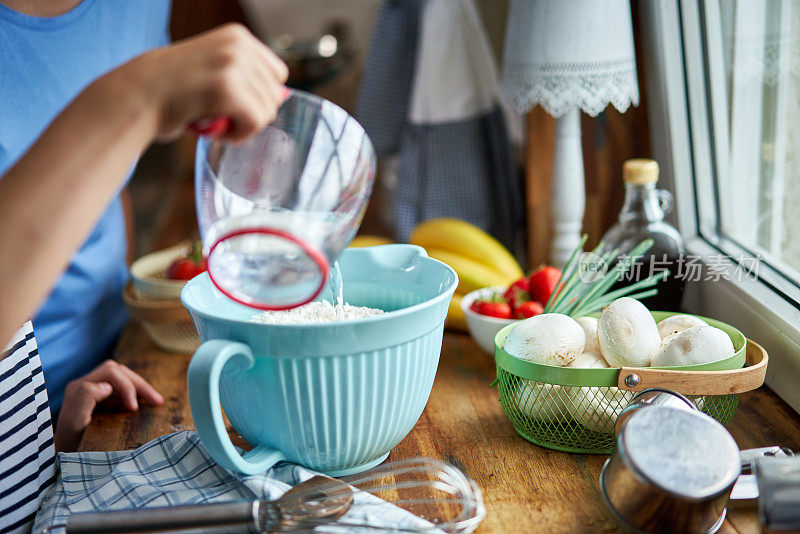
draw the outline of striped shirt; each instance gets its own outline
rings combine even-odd
[[[3,358],[0,362],[0,533],[18,533],[29,532],[36,512],[46,489],[55,477],[55,455],[50,412],[38,350],[31,323],[27,322],[14,336],[11,342],[2,353]]]

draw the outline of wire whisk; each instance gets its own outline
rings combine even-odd
[[[332,520],[316,517],[300,518],[296,521],[283,521],[288,530],[276,530],[282,532],[310,530],[319,526],[315,532],[337,532],[380,531],[424,533],[468,533],[474,531],[486,515],[481,492],[477,484],[455,466],[432,458],[419,457],[389,462],[363,473],[340,478],[348,487],[336,486],[331,478],[331,489],[326,493],[331,497],[340,497],[349,490],[353,492],[353,504],[346,514]],[[295,497],[299,503],[314,498],[312,489],[308,492],[296,492]]]

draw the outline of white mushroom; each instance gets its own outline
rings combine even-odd
[[[679,333],[691,327],[698,326],[704,326],[708,325],[705,321],[695,316],[679,314],[677,315],[673,315],[660,321],[657,326],[662,342],[670,335],[675,333]]]
[[[568,316],[560,314],[542,314],[521,321],[510,331],[505,341],[504,348],[507,353],[521,359],[538,363],[556,366],[565,366],[576,358],[583,352],[585,344],[585,335],[583,330],[577,322]]]
[[[653,357],[660,348],[661,340],[654,318],[643,304],[636,300],[629,297],[623,297],[613,302],[603,310],[598,321],[598,339],[603,356],[611,367],[620,367],[625,366],[640,367],[649,366]]]
[[[569,393],[569,403],[567,407],[571,417],[590,430],[603,433],[611,432],[617,417],[632,396],[615,388],[583,387],[571,387]],[[609,366],[600,353],[593,352],[585,352],[567,366],[574,368],[608,368]]]
[[[586,352],[600,352],[601,350],[598,340],[597,332],[598,326],[598,320],[593,317],[581,317],[575,320],[584,330],[586,338],[584,350]]]
[[[652,365],[657,367],[680,366],[714,362],[732,356],[735,351],[730,337],[723,331],[717,328],[706,325],[692,327],[679,333],[663,346],[653,359]]]
[[[572,368],[609,368],[608,364],[599,352],[590,351],[586,351],[566,366]]]
[[[542,383],[538,383],[534,381],[524,380],[514,392],[512,396],[512,401],[521,413],[537,422],[546,423],[552,423],[565,420],[569,418],[568,404],[569,400],[567,389],[558,385]]]
[[[569,412],[572,417],[582,425],[593,432],[604,433],[613,433],[616,419],[636,393],[622,391],[615,387],[582,387],[571,389]]]
[[[695,405],[699,411],[703,411],[705,407],[706,396],[701,396],[699,397],[694,397],[690,399]]]
[[[676,332],[670,334],[662,339],[661,343],[661,347],[663,347],[678,335],[680,334],[680,332]]]

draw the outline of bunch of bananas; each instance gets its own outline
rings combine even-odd
[[[509,251],[493,237],[484,231],[464,221],[450,218],[439,218],[425,221],[419,224],[413,231],[410,238],[411,243],[425,248],[429,256],[445,263],[455,270],[459,278],[457,291],[450,303],[447,321],[447,326],[459,330],[466,331],[466,321],[461,306],[461,300],[464,295],[474,290],[489,286],[507,286],[525,275],[519,264]]]
[[[385,237],[373,235],[363,234],[355,237],[349,245],[350,248],[360,248],[383,245],[391,244],[394,242]]]
[[[464,295],[474,290],[490,286],[507,286],[525,275],[516,260],[504,246],[488,233],[464,221],[451,218],[438,218],[424,221],[415,227],[410,238],[410,243],[425,248],[429,256],[445,263],[455,270],[459,278],[459,282],[456,292],[449,305],[447,320],[447,326],[456,330],[467,331],[466,319],[461,308],[461,300]],[[384,237],[369,235],[359,235],[352,241],[350,247],[362,247],[388,244],[392,242]]]

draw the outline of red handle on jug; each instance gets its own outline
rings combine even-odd
[[[220,137],[226,133],[230,128],[231,122],[228,117],[219,117],[215,118],[207,118],[201,119],[190,125],[190,130],[199,135],[211,137]]]
[[[221,137],[230,129],[231,121],[229,117],[220,117],[204,118],[193,123],[188,127],[191,131],[199,135],[216,138]],[[288,97],[290,93],[290,89],[282,85],[281,92],[281,102],[285,101]]]

